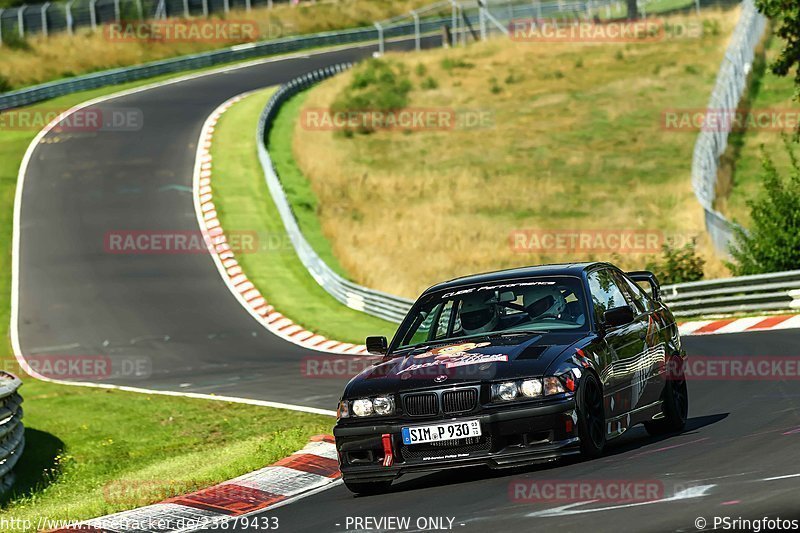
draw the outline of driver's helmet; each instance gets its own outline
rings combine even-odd
[[[497,303],[486,303],[491,295],[477,293],[465,296],[459,311],[459,318],[464,332],[470,335],[483,333],[493,331],[499,322],[500,312]]]
[[[558,317],[563,314],[567,307],[567,303],[562,293],[556,285],[544,285],[540,286],[534,286],[527,288],[523,294],[523,305],[533,320],[539,317]]]

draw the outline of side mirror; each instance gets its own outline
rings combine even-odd
[[[640,283],[647,283],[650,285],[652,298],[656,301],[660,301],[660,285],[655,275],[649,271],[635,271],[633,272],[627,272],[628,277],[635,282]]]
[[[634,321],[634,314],[632,309],[627,305],[608,309],[604,314],[604,322],[607,327],[617,327],[629,324]]]
[[[388,350],[388,342],[386,336],[370,336],[366,338],[366,346],[367,350],[370,354],[379,355],[385,355]]]

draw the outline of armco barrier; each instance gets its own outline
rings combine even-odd
[[[322,287],[337,300],[348,307],[394,322],[400,322],[410,307],[413,301],[358,285],[345,279],[330,268],[316,253],[302,234],[269,155],[266,144],[269,131],[281,105],[292,96],[318,82],[345,70],[352,65],[341,64],[335,66],[317,70],[281,86],[271,97],[260,116],[257,133],[258,154],[269,191],[276,205],[287,233],[302,263],[316,281]]]
[[[772,311],[800,310],[800,270],[791,271],[694,282],[662,286],[662,298],[669,306],[676,316],[709,315]]]
[[[13,469],[23,452],[25,441],[22,421],[23,411],[21,405],[23,400],[18,391],[22,383],[19,378],[7,372],[0,371],[0,494],[6,492],[12,485],[14,481]]]

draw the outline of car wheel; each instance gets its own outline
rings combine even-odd
[[[345,480],[344,483],[348,490],[349,490],[355,494],[362,495],[376,495],[385,493],[390,489],[392,482],[390,481],[364,482],[354,482]]]
[[[602,389],[597,377],[593,373],[587,372],[581,381],[577,393],[577,412],[578,420],[577,424],[580,438],[580,448],[583,456],[591,458],[599,457],[603,452],[606,443],[605,418]]]
[[[646,429],[650,435],[660,435],[673,432],[681,431],[685,426],[688,415],[688,390],[683,365],[683,359],[679,357],[672,357],[666,375],[666,381],[662,397],[662,410],[664,417],[656,421],[644,423]]]

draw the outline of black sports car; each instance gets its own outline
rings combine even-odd
[[[623,272],[607,262],[530,267],[465,277],[432,286],[414,304],[390,344],[384,336],[367,338],[368,351],[382,355],[382,360],[353,378],[344,389],[334,433],[345,486],[355,493],[383,492],[400,474],[476,465],[498,468],[550,460],[575,453],[593,457],[601,455],[607,442],[640,422],[653,434],[682,430],[688,410],[687,388],[682,369],[685,356],[673,315],[660,300],[658,283],[652,272]]]

